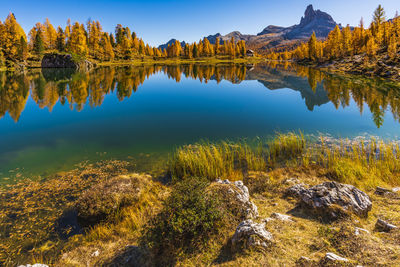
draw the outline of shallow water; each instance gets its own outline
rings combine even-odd
[[[89,73],[83,73],[61,70],[36,70],[22,74],[0,73],[0,182],[7,183],[26,177],[43,176],[56,172],[71,169],[76,164],[85,160],[95,161],[109,158],[135,161],[139,165],[147,165],[152,158],[164,157],[178,146],[206,139],[212,140],[246,138],[271,135],[278,131],[283,132],[300,130],[307,134],[329,134],[335,137],[350,138],[361,135],[373,135],[388,139],[396,139],[400,131],[399,117],[400,113],[400,88],[394,84],[378,80],[328,75],[306,67],[259,64],[255,66],[243,65],[185,65],[99,68]]]

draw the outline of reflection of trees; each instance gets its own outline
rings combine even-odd
[[[378,79],[363,78],[352,76],[343,76],[327,74],[318,70],[303,66],[297,65],[292,65],[288,66],[274,62],[272,67],[278,69],[285,70],[289,69],[294,72],[299,76],[307,78],[311,89],[314,91],[318,84],[322,84],[328,96],[329,100],[333,103],[336,108],[349,106],[352,99],[355,102],[361,113],[364,111],[364,105],[367,105],[373,116],[373,120],[378,128],[383,125],[385,112],[389,107],[395,119],[400,122],[400,88],[394,83]]]
[[[378,128],[382,125],[385,112],[389,106],[396,120],[400,120],[400,90],[396,86],[386,82],[370,79],[366,79],[329,75],[315,69],[297,65],[275,63],[265,66],[260,65],[249,71],[250,66],[242,64],[210,64],[154,65],[135,67],[131,66],[125,67],[107,67],[99,68],[87,73],[83,72],[73,72],[66,70],[50,70],[34,71],[24,74],[0,73],[0,119],[8,112],[16,122],[24,108],[30,92],[31,97],[41,109],[46,107],[51,111],[57,103],[64,105],[68,103],[71,109],[82,110],[85,105],[93,107],[102,105],[105,95],[115,92],[119,100],[129,97],[152,75],[161,72],[177,82],[181,82],[182,76],[206,83],[210,80],[214,80],[218,83],[225,80],[235,83],[239,83],[245,79],[256,79],[273,87],[280,85],[279,80],[288,80],[284,85],[296,83],[296,80],[289,77],[302,77],[307,79],[304,84],[312,94],[325,89],[328,98],[336,108],[349,106],[352,99],[358,106],[362,113],[365,105],[367,105],[373,114],[373,119]]]
[[[0,72],[0,118],[4,116],[7,111],[14,120],[14,121],[18,121],[21,113],[23,110],[27,101],[29,94],[29,80],[23,75],[11,75],[10,73]]]

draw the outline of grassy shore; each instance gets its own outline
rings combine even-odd
[[[199,63],[206,64],[231,63],[257,63],[266,60],[260,57],[233,58],[218,56],[220,57],[206,57],[193,59],[179,58],[155,58],[151,57],[137,58],[130,60],[116,60],[109,62],[95,62],[99,66],[104,66],[125,65],[145,65],[160,64],[164,65],[185,64]]]
[[[400,197],[390,198],[373,194],[377,185],[389,188],[400,186],[400,150],[398,142],[384,142],[373,139],[359,140],[337,140],[324,137],[313,138],[293,133],[279,134],[272,138],[238,142],[222,141],[217,143],[203,142],[178,148],[165,166],[164,175],[157,177],[141,174],[132,174],[134,170],[123,163],[105,162],[96,166],[87,166],[69,173],[65,173],[43,182],[38,181],[11,186],[0,191],[1,229],[5,234],[0,235],[0,263],[7,266],[37,262],[49,263],[55,266],[78,266],[123,265],[136,257],[141,266],[163,265],[190,266],[208,266],[212,264],[226,266],[294,266],[301,256],[306,256],[316,263],[327,252],[333,252],[350,259],[352,264],[394,266],[400,264],[400,231],[382,233],[374,231],[374,224],[379,217],[388,220],[396,225],[400,225]],[[371,197],[374,207],[367,218],[350,217],[342,221],[327,223],[317,217],[296,210],[296,200],[284,197],[284,192],[293,180],[312,186],[325,181],[335,181],[354,185],[363,190]],[[249,190],[252,201],[258,206],[260,216],[258,220],[268,217],[274,212],[289,213],[293,216],[293,224],[276,221],[267,224],[267,230],[273,234],[275,241],[270,250],[231,253],[229,249],[230,239],[240,219],[236,213],[229,210],[230,205],[222,205],[227,197],[216,194],[214,181],[218,178],[243,181]],[[64,227],[61,239],[59,228],[62,215],[78,206],[78,215],[82,212],[100,221],[78,231]],[[355,226],[369,230],[370,234],[354,235]]]

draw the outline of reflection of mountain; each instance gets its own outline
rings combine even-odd
[[[262,66],[257,66],[251,70],[247,72],[246,80],[257,80],[270,90],[286,89],[287,88],[300,92],[302,98],[305,99],[305,103],[308,109],[312,111],[315,106],[320,106],[329,102],[330,101],[326,92],[322,84],[317,85],[313,91],[307,78],[299,76],[295,71],[283,70],[279,70],[275,68],[272,68],[266,65]]]

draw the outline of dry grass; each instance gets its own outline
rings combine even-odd
[[[243,179],[246,173],[250,171],[264,171],[279,167],[297,167],[312,168],[319,166],[327,169],[329,178],[344,183],[352,184],[363,189],[370,189],[379,185],[384,186],[391,186],[400,185],[400,152],[399,143],[378,141],[372,138],[368,141],[352,142],[345,140],[339,140],[334,143],[327,144],[321,136],[321,142],[309,141],[301,134],[289,133],[287,134],[277,134],[275,138],[264,140],[258,139],[253,142],[220,142],[215,144],[207,142],[182,147],[178,149],[169,164],[169,171],[173,178],[180,179],[191,176],[200,177],[206,177],[211,181],[219,178],[235,180]]]

